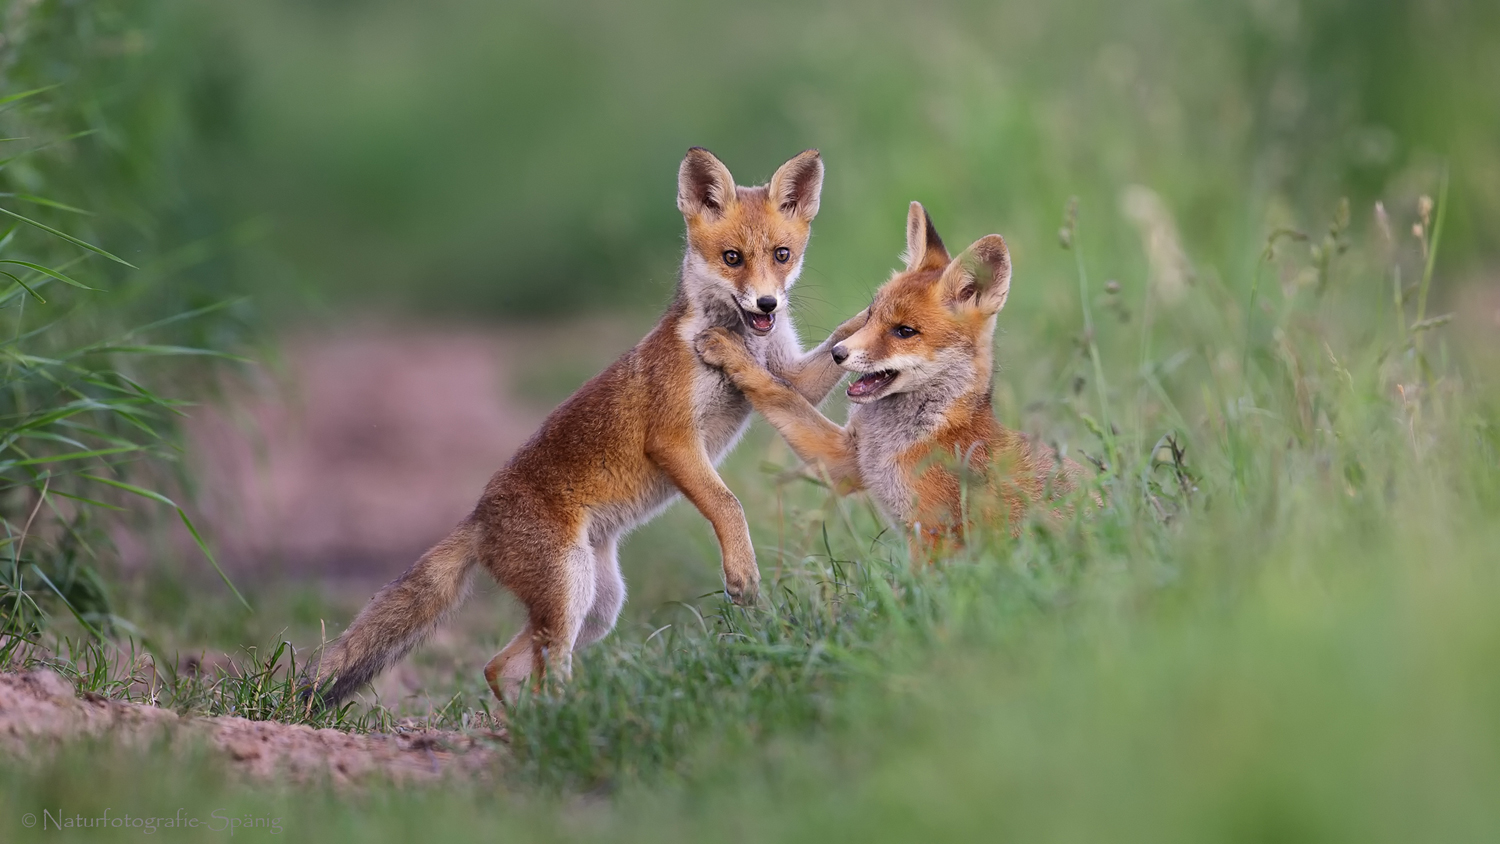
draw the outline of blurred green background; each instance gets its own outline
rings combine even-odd
[[[28,21],[22,39],[48,38],[46,53],[7,70],[17,84],[59,84],[106,136],[78,149],[70,195],[81,205],[130,184],[129,216],[110,218],[148,250],[214,237],[249,247],[180,274],[173,285],[195,293],[249,293],[276,321],[384,308],[495,319],[586,311],[655,312],[670,293],[682,224],[674,207],[675,167],[690,144],[714,149],[743,183],[757,183],[797,150],[820,147],[829,170],[807,276],[804,313],[823,326],[856,306],[893,266],[906,202],[923,200],[949,239],[968,241],[998,229],[1014,245],[1020,302],[1040,295],[1066,261],[1053,238],[1067,197],[1080,195],[1088,237],[1141,261],[1139,239],[1119,204],[1123,188],[1142,183],[1164,199],[1202,271],[1236,272],[1260,250],[1268,224],[1313,226],[1347,195],[1363,228],[1372,201],[1429,189],[1438,168],[1450,167],[1456,186],[1444,260],[1456,268],[1483,266],[1500,244],[1500,104],[1500,8],[1480,0],[1214,1],[820,4],[340,2],[165,3],[9,3],[8,17]]]

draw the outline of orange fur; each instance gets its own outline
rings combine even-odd
[[[747,426],[751,406],[720,371],[703,365],[691,347],[693,337],[712,326],[737,335],[750,358],[778,373],[805,401],[821,401],[841,375],[826,351],[855,327],[847,324],[811,353],[803,354],[785,310],[787,288],[796,280],[817,206],[823,170],[817,151],[809,150],[785,163],[764,187],[737,187],[725,166],[704,149],[690,149],[679,172],[678,205],[685,218],[688,244],[676,294],[662,319],[643,340],[555,409],[535,434],[490,481],[472,512],[450,536],[374,597],[309,675],[313,683],[332,681],[321,700],[336,703],[408,651],[463,597],[472,569],[482,566],[526,606],[527,624],[484,669],[496,697],[549,670],[567,676],[572,652],[611,631],[626,594],[616,558],[616,543],[630,529],[654,516],[680,492],[711,522],[720,544],[726,592],[739,603],[754,602],[760,577],[741,506],[714,469]]]
[[[978,240],[956,259],[950,257],[923,207],[913,202],[908,216],[906,266],[880,289],[857,330],[831,350],[844,368],[863,374],[848,390],[856,404],[845,427],[829,421],[775,373],[756,363],[736,336],[714,329],[699,336],[696,347],[706,363],[720,367],[806,462],[821,468],[843,493],[867,489],[888,518],[907,529],[914,560],[936,558],[964,541],[966,515],[1018,532],[1026,509],[1075,485],[1082,469],[995,421],[991,405],[992,344],[996,317],[1008,297],[1011,264],[1003,239],[994,234]]]

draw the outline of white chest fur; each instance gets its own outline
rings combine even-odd
[[[752,408],[750,403],[722,372],[699,361],[694,372],[692,387],[692,401],[695,422],[707,452],[716,464],[731,450],[748,428]],[[780,354],[779,346],[790,342],[794,347],[796,342],[789,321],[782,320],[769,335],[761,336],[749,333],[745,336],[746,348],[758,364],[765,365]],[[678,333],[690,350],[698,333],[723,322],[702,314],[693,314],[681,323]]]
[[[872,405],[854,407],[850,416],[849,427],[853,435],[860,475],[869,494],[893,528],[903,530],[914,514],[914,491],[906,474],[899,468],[899,458],[915,441],[906,429],[904,420],[878,402]]]

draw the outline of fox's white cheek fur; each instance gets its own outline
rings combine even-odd
[[[904,374],[931,363],[927,359],[917,355],[896,355],[881,359],[874,359],[864,350],[857,350],[852,352],[842,365],[847,370],[862,373],[891,370]]]
[[[800,255],[796,262],[787,275],[783,289],[785,291],[790,291],[797,281],[803,268],[803,259]]]
[[[707,284],[711,283],[710,277],[711,273],[702,259],[695,250],[689,248],[684,258],[683,277],[685,285],[691,295],[696,297]]]
[[[922,384],[951,371],[953,365],[959,363],[941,350],[935,358],[919,358],[912,360],[905,370],[914,384]]]
[[[946,405],[959,396],[975,379],[975,363],[972,355],[959,348],[948,348],[941,351],[922,368],[920,387],[912,388],[937,402]]]
[[[931,361],[919,355],[904,354],[892,356],[876,363],[876,368],[906,372],[919,369],[928,365]]]

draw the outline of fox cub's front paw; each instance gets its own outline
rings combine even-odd
[[[865,310],[845,322],[835,329],[828,339],[824,344],[830,347],[839,343],[851,336],[868,322],[871,309],[867,308]]]
[[[695,350],[704,363],[715,368],[724,368],[741,363],[747,355],[741,338],[723,327],[714,327],[698,334],[695,340]]]
[[[757,602],[760,583],[760,577],[758,569],[752,559],[748,566],[731,571],[725,571],[725,592],[732,602],[740,606],[754,606]]]

